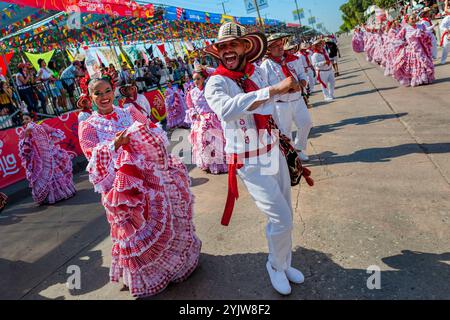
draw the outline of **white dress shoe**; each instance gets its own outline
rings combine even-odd
[[[300,284],[304,282],[304,276],[301,271],[298,270],[292,267],[289,267],[285,272],[287,279],[291,282],[298,284]]]
[[[278,292],[283,295],[289,295],[291,292],[291,288],[285,272],[283,271],[278,271],[272,268],[270,262],[267,262],[266,267],[269,274],[272,285],[274,289]]]
[[[308,161],[310,160],[308,156],[302,151],[299,152],[299,157],[301,161]]]

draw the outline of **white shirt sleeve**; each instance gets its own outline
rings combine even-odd
[[[301,59],[298,59],[294,64],[295,71],[297,75],[299,81],[303,80],[308,81],[308,77],[305,71],[305,67]]]
[[[205,97],[209,105],[221,120],[227,122],[239,119],[241,116],[256,113],[261,113],[261,107],[251,111],[246,110],[255,102],[269,100],[270,96],[269,87],[264,88],[259,90],[247,93],[238,93],[232,97],[229,93],[232,90],[227,83],[224,77],[220,76],[213,76],[208,80],[205,90]]]

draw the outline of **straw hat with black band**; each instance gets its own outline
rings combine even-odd
[[[229,22],[222,25],[219,30],[217,41],[213,44],[203,49],[204,52],[214,57],[219,60],[221,59],[218,50],[217,45],[234,40],[244,40],[250,43],[250,48],[246,52],[247,62],[251,63],[256,61],[260,59],[265,53],[267,49],[267,39],[264,34],[259,32],[247,33],[246,28],[240,25],[233,22]]]

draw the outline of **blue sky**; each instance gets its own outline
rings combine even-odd
[[[310,16],[309,11],[318,19],[318,22],[322,22],[330,32],[338,31],[340,25],[342,24],[341,15],[339,8],[347,0],[297,0],[299,8],[304,8],[306,18]],[[245,9],[244,0],[155,0],[151,1],[143,0],[146,2],[158,3],[182,7],[197,10],[220,13],[224,13],[221,2],[223,1],[227,13],[236,16],[256,16],[256,13],[252,14],[247,14]],[[289,22],[294,22],[292,11],[295,10],[295,0],[268,0],[269,7],[261,10],[261,16],[265,18],[274,19]],[[302,19],[302,24],[307,24],[307,19]]]

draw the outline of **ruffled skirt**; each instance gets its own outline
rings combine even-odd
[[[208,171],[213,174],[228,173],[228,168],[226,160],[226,154],[224,150],[225,145],[225,141],[221,124],[216,114],[212,113],[209,113],[198,116],[196,120],[193,121],[189,138],[192,146],[192,160],[200,170]]]
[[[160,140],[156,139],[153,132],[142,125],[130,135],[130,143],[119,156],[115,164],[117,172],[112,189],[102,195],[102,202],[106,209],[108,220],[111,226],[112,250],[112,262],[110,272],[110,281],[117,282],[122,278],[125,285],[129,287],[130,293],[136,297],[155,295],[165,289],[169,283],[183,281],[195,270],[199,259],[201,242],[196,236],[193,221],[193,196],[189,190],[190,180],[186,168],[179,159],[167,154]]]

